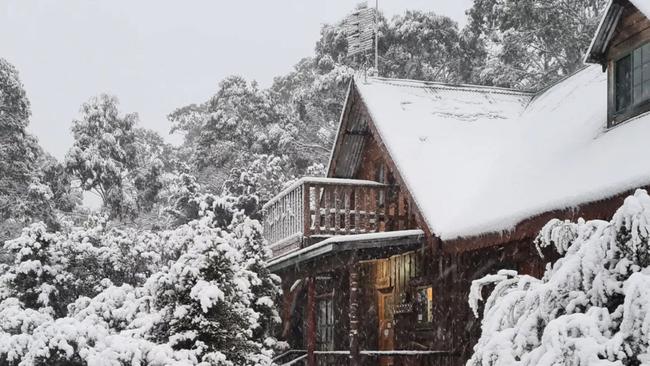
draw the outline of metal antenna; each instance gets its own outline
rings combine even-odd
[[[379,12],[378,1],[380,0],[376,0],[375,22],[375,63],[374,61],[375,67],[375,71],[377,74],[378,77],[379,75],[378,62],[378,30],[379,26],[378,22],[379,18]]]

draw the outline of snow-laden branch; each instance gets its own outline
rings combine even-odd
[[[502,271],[495,275],[489,275],[473,283],[469,301],[476,315],[484,286],[494,286],[492,293],[485,303],[482,322],[482,334],[469,365],[517,366],[588,365],[650,365],[650,197],[645,190],[639,190],[632,196],[628,197],[610,221],[593,220],[574,223],[551,220],[541,231],[536,241],[538,248],[553,247],[564,256],[546,271],[542,279],[519,275],[511,271]]]

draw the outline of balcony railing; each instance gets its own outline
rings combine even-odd
[[[376,182],[361,180],[326,178],[302,178],[268,202],[263,207],[265,237],[271,246],[275,257],[306,245],[318,238],[331,236],[379,232],[384,230],[383,225],[385,221],[386,211],[387,185]]]

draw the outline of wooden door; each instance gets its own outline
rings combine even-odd
[[[379,329],[379,351],[387,351],[394,350],[394,325],[393,308],[394,298],[392,292],[381,292],[380,290],[378,297]],[[394,363],[392,357],[381,357],[379,364],[382,366],[392,366]]]

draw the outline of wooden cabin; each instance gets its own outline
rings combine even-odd
[[[541,276],[547,263],[554,259],[552,252],[540,257],[533,239],[549,219],[609,219],[627,194],[650,183],[650,166],[643,157],[650,156],[650,72],[646,80],[646,42],[650,41],[650,22],[644,9],[633,4],[647,0],[612,0],[585,59],[594,64],[535,94],[499,88],[377,78],[355,78],[350,84],[326,178],[303,178],[264,205],[264,232],[274,256],[267,266],[283,279],[282,327],[280,336],[292,349],[275,359],[279,365],[465,365],[480,334],[480,320],[474,317],[466,303],[471,281],[501,269],[514,269],[520,273]]]

